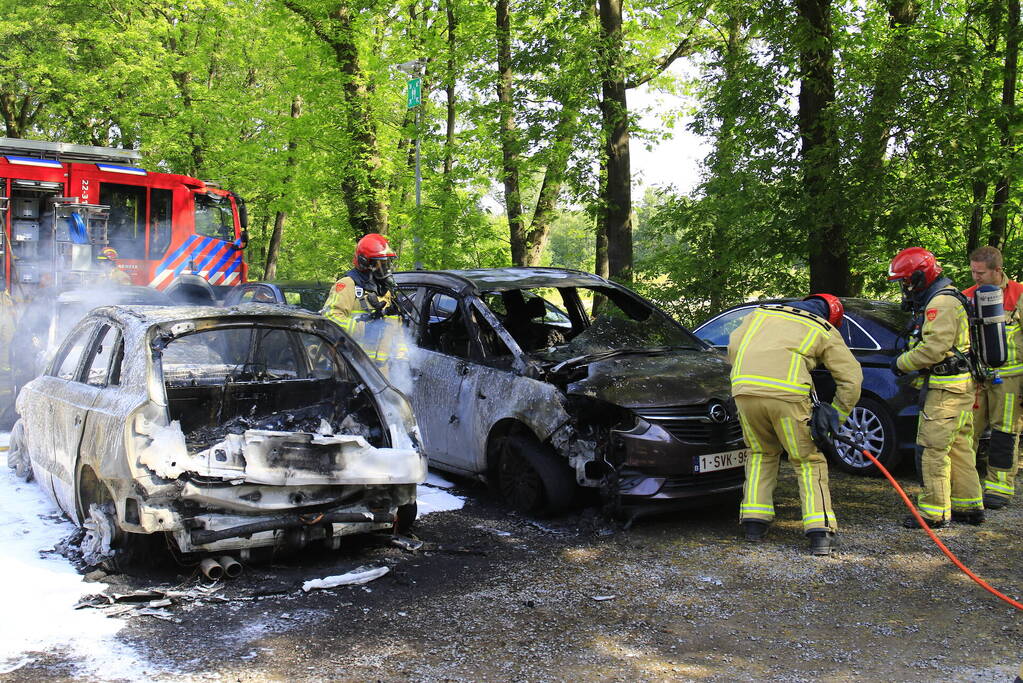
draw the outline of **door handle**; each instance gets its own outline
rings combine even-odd
[[[82,420],[81,416],[80,415],[76,415],[74,419],[74,425],[77,426],[81,424]]]
[[[469,372],[469,368],[468,364],[464,363],[458,363],[456,366],[456,370],[459,375],[467,375]]]

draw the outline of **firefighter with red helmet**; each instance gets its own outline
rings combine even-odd
[[[994,285],[1002,289],[1003,305],[1006,316],[1006,362],[998,368],[997,378],[986,379],[978,383],[974,413],[973,446],[976,451],[982,433],[990,426],[991,434],[987,451],[986,473],[983,480],[983,504],[986,509],[998,509],[1008,505],[1014,494],[1014,484],[1018,458],[1017,443],[1023,423],[1020,398],[1023,394],[1023,332],[1020,327],[1023,315],[1023,284],[1010,279],[1004,274],[1002,254],[995,246],[984,246],[973,251],[969,256],[972,278],[976,284],[962,292],[971,299],[979,286]]]
[[[789,305],[762,305],[749,314],[731,335],[727,353],[732,364],[731,385],[745,439],[752,452],[745,466],[746,480],[739,514],[747,540],[761,541],[775,515],[773,498],[781,453],[785,450],[797,474],[804,531],[809,538],[813,555],[829,555],[838,526],[830,498],[827,461],[813,441],[809,426],[810,419],[826,422],[827,430],[836,433],[859,399],[863,372],[838,331],[845,313],[841,300],[829,294],[816,294]],[[810,394],[813,387],[811,372],[820,363],[830,370],[836,386],[833,404],[812,408]]]
[[[335,322],[356,339],[372,359],[383,367],[389,360],[405,358],[407,354],[407,347],[403,341],[402,320],[385,282],[391,275],[393,263],[397,257],[384,236],[376,233],[368,233],[358,241],[353,259],[353,267],[332,287],[321,313]]]
[[[918,498],[917,504],[921,514],[931,527],[944,527],[951,519],[977,525],[984,521],[982,496],[973,447],[973,414],[975,384],[969,359],[970,339],[968,316],[965,308],[958,298],[959,293],[948,278],[940,277],[942,270],[932,253],[918,246],[901,250],[891,261],[888,280],[900,282],[904,308],[914,312],[914,322],[908,350],[892,359],[892,371],[899,375],[915,371],[921,372],[917,382],[921,392],[917,440],[923,491]],[[908,528],[920,527],[915,517],[907,515],[902,524]]]
[[[128,274],[121,270],[118,266],[119,254],[114,248],[108,246],[103,248],[96,258],[100,266],[105,279],[112,283],[122,285],[131,285],[132,283]]]

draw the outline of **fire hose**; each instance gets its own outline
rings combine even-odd
[[[1007,596],[991,586],[962,563],[937,536],[920,514],[908,496],[890,473],[869,451],[849,437],[840,434],[832,433],[834,440],[853,448],[868,458],[888,480],[902,499],[904,503],[921,527],[944,554],[953,564],[971,579],[983,588],[998,598],[1018,609],[1023,610],[1023,604]]]

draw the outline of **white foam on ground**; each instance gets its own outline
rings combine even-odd
[[[430,513],[461,509],[465,503],[464,498],[455,495],[443,489],[454,487],[452,483],[435,474],[430,472],[425,483],[417,486],[417,500],[418,512],[417,519]]]
[[[41,653],[63,653],[79,664],[74,676],[105,680],[139,680],[151,677],[156,668],[114,637],[127,622],[106,617],[102,612],[90,609],[75,610],[74,606],[83,596],[101,592],[106,585],[86,582],[64,558],[56,554],[41,557],[39,551],[50,549],[74,530],[73,525],[65,519],[36,483],[24,483],[6,466],[6,452],[0,455],[0,602],[5,616],[0,620],[0,673],[11,672],[31,662]],[[0,444],[7,445],[8,435],[2,434]]]

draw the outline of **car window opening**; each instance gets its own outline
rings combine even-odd
[[[374,447],[389,447],[389,436],[368,392],[346,360],[338,355],[328,340],[313,334],[278,328],[258,327],[219,327],[172,339],[160,354],[170,419],[180,422],[189,452],[198,452],[223,440],[227,434],[240,434],[251,429],[329,434],[350,434],[362,436]]]

